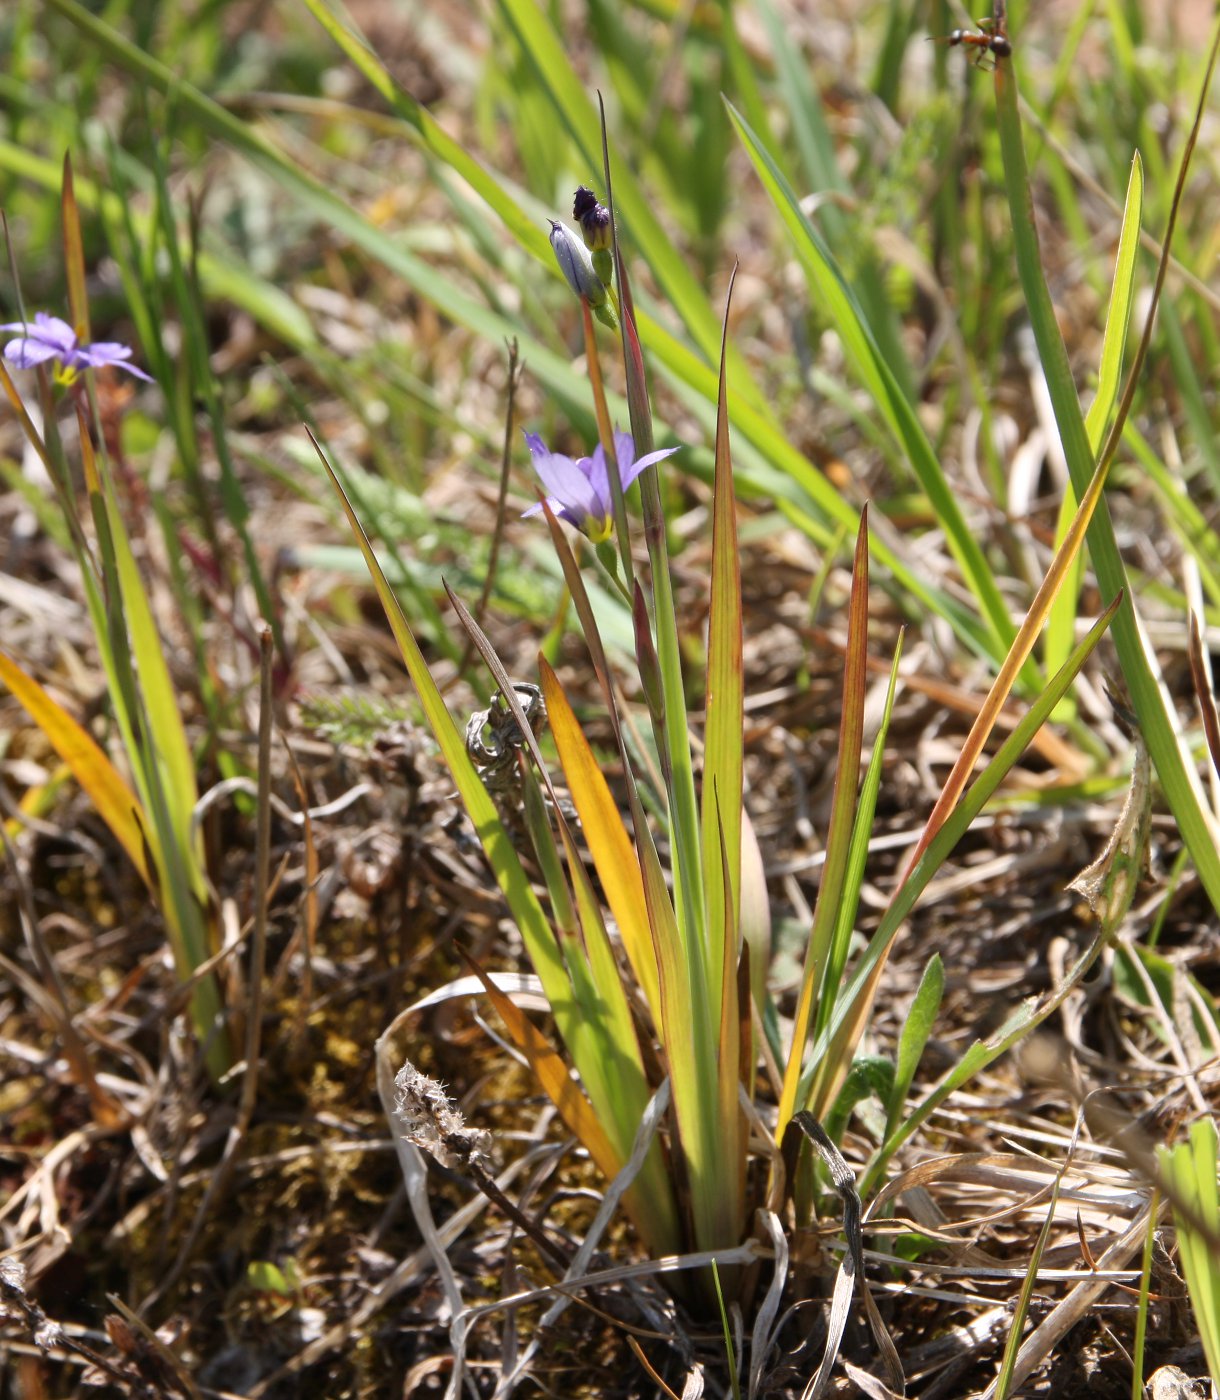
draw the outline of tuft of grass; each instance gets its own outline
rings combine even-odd
[[[1192,1123],[1187,1140],[1171,1148],[1161,1148],[1157,1155],[1166,1193],[1172,1204],[1180,1258],[1212,1383],[1220,1383],[1220,1192],[1218,1188],[1218,1137],[1215,1122],[1209,1116]]]
[[[205,965],[221,947],[217,911],[211,901],[201,839],[194,823],[198,792],[194,759],[148,596],[129,537],[109,461],[93,370],[89,367],[69,385],[93,533],[91,542],[77,504],[59,422],[62,404],[47,364],[36,369],[42,428],[33,421],[7,368],[0,362],[0,380],[28,440],[48,470],[70,534],[123,751],[134,780],[134,792],[89,735],[12,658],[4,658],[2,676],[95,803],[161,905],[179,978],[191,987],[192,1020],[212,1075],[219,1079],[233,1061],[217,978]],[[72,324],[81,345],[92,342],[81,221],[70,160],[65,160],[61,201],[65,271]]]

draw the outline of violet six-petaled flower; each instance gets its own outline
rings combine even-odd
[[[9,342],[3,349],[3,358],[18,369],[28,369],[52,360],[57,364],[56,375],[64,382],[70,382],[80,370],[91,367],[96,369],[111,366],[126,370],[141,379],[152,383],[151,376],[130,362],[132,352],[130,348],[118,342],[95,342],[91,344],[81,344],[74,329],[61,319],[42,312],[36,312],[33,323],[15,322],[0,325],[0,331],[23,331],[22,336]]]
[[[579,529],[595,542],[607,540],[613,532],[613,507],[607,458],[600,442],[591,456],[577,459],[549,451],[539,436],[527,432],[525,436],[533,459],[533,466],[548,493],[548,504],[553,512]],[[656,450],[637,459],[631,434],[616,431],[614,441],[620,480],[625,491],[646,467],[672,455],[678,448]],[[523,512],[525,517],[541,513],[540,503]]]

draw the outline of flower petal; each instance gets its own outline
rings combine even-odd
[[[72,326],[61,319],[43,312],[37,312],[35,316],[35,337],[54,346],[61,355],[71,351],[77,344],[77,336]]]
[[[605,517],[612,513],[613,498],[609,482],[608,462],[602,445],[599,441],[591,457],[579,463],[587,478],[599,502],[600,514]]]
[[[521,513],[521,518],[529,518],[538,515],[542,513],[543,507],[541,503],[537,503]],[[547,497],[547,504],[550,508],[553,514],[559,515],[562,511],[562,504],[557,498],[551,497]]]
[[[128,360],[133,353],[130,347],[117,342],[94,342],[80,348],[80,353],[87,357],[88,361],[96,367]]]
[[[60,352],[55,346],[47,344],[41,340],[30,338],[12,340],[4,348],[3,357],[16,368],[27,369],[59,357]]]
[[[534,462],[535,469],[549,495],[557,497],[567,518],[579,526],[589,515],[602,516],[601,504],[591,483],[579,464],[563,454],[550,454],[545,458],[539,458]]]
[[[536,457],[549,455],[549,450],[539,435],[525,430],[524,436],[532,456]]]
[[[628,472],[635,459],[635,448],[632,435],[616,428],[613,434],[616,458],[619,465],[620,474]]]
[[[672,455],[679,450],[678,446],[651,452],[633,462],[630,467],[623,475],[624,488],[630,485],[641,473],[647,467]]]
[[[110,366],[123,369],[148,382],[152,382],[152,377],[129,361],[133,353],[130,347],[117,342],[96,342],[78,349],[74,357],[77,363],[99,368]]]

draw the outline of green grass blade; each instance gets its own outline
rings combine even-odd
[[[759,177],[789,232],[819,305],[840,336],[848,364],[875,402],[898,446],[907,457],[946,535],[946,540],[979,607],[989,633],[995,660],[1005,655],[1016,629],[979,543],[962,514],[955,495],[944,474],[909,400],[879,349],[858,302],[844,280],[825,243],[801,210],[797,197],[752,130],[730,105],[730,114]],[[1032,684],[1035,672],[1027,673]]]
[[[705,744],[701,820],[702,859],[707,895],[707,926],[709,938],[708,990],[720,988],[724,974],[722,944],[716,933],[730,925],[735,935],[740,923],[744,708],[743,633],[740,563],[728,418],[726,365],[722,354],[716,441],[708,654],[707,658]],[[726,340],[732,286],[730,281],[724,321]]]
[[[581,999],[586,1033],[599,1039],[580,1060],[592,1102],[610,1105],[610,1136],[622,1159],[626,1161],[650,1094],[631,1012],[622,983],[620,970],[587,875],[571,836],[564,830],[564,842],[587,951],[588,989]],[[673,1188],[658,1144],[654,1143],[629,1194],[635,1196],[631,1209],[652,1251],[664,1253],[679,1248],[681,1239]]]
[[[781,1141],[796,1108],[805,1047],[822,997],[834,994],[824,981],[848,868],[859,785],[867,675],[868,578],[867,510],[862,517],[856,542],[849,609],[841,717],[831,814],[821,881],[817,896],[777,1118],[776,1141]]]
[[[720,1126],[715,1031],[711,1022],[707,1000],[687,958],[660,863],[651,844],[643,844],[640,854],[645,895],[657,956],[661,1013],[660,1032],[670,1074],[675,1112],[689,1184],[691,1216],[697,1248],[711,1249],[738,1243],[741,1223],[732,1213],[733,1197],[726,1187],[726,1171],[737,1172],[736,1164],[727,1161],[724,1149],[725,1135]],[[632,794],[633,817],[638,831],[644,821],[638,798]]]
[[[1220,1383],[1220,1268],[1214,1242],[1220,1226],[1220,1196],[1217,1185],[1218,1130],[1210,1117],[1192,1123],[1188,1141],[1179,1143],[1170,1151],[1163,1149],[1158,1153],[1166,1191],[1173,1205],[1180,1259],[1213,1384]]]
[[[1091,449],[1096,455],[1120,392],[1123,353],[1129,329],[1142,215],[1144,183],[1142,163],[1137,152],[1133,160],[1120,234],[1110,302],[1105,325],[1096,396],[1084,421]],[[1073,642],[1084,563],[1083,555],[1075,561],[1048,619],[1044,656],[1048,673],[1057,670],[1070,652]],[[1061,504],[1056,534],[1056,547],[1065,539],[1076,505],[1076,495],[1069,484]],[[1070,715],[1071,698],[1065,699],[1065,707]]]
[[[693,775],[684,673],[660,482],[661,463],[653,463],[638,479],[651,572],[651,609],[636,580],[634,613],[637,633],[637,657],[663,764],[669,811],[671,855],[677,923],[694,984],[702,992],[715,986],[706,972],[709,958],[699,812]],[[616,277],[620,296],[620,324],[632,435],[636,454],[647,454],[653,449],[652,415],[644,360],[636,326],[630,279],[615,232]],[[612,222],[616,218],[608,159],[605,171]],[[653,646],[660,685],[649,688],[646,672],[653,667]]]
[[[811,1081],[817,1066],[828,1055],[832,1063],[846,1067],[865,1024],[883,967],[898,931],[924,888],[998,787],[1070,685],[1080,667],[1097,646],[1122,602],[1120,597],[1106,609],[1060,671],[1055,675],[945,820],[915,866],[894,895],[866,951],[858,963],[825,1031],[815,1040],[804,1079]],[[810,1111],[825,1109],[825,1099]],[[802,1084],[802,1098],[809,1092],[806,1084]]]
[[[901,1119],[906,1099],[940,1008],[944,986],[944,970],[939,954],[933,954],[924,971],[902,1028],[896,1056],[894,1080],[887,1109],[886,1139],[892,1134]]]
[[[1145,1395],[1144,1372],[1145,1350],[1151,1287],[1152,1264],[1155,1245],[1158,1237],[1157,1225],[1160,1197],[1159,1191],[1154,1191],[1148,1209],[1148,1226],[1142,1255],[1140,1281],[1132,1355],[1133,1362],[1131,1400],[1144,1400]]]
[[[994,1400],[1007,1400],[1011,1392],[1021,1339],[1043,1255],[1048,1241],[1065,1172],[1070,1161],[1070,1156],[1056,1176],[1044,1219],[1034,1246],[1018,1296],[1012,1311],[1012,1319],[1000,1370],[994,1385]]]
[[[368,569],[429,724],[497,880],[518,925],[566,1043],[571,1032],[574,1012],[568,979],[555,937],[492,801],[469,756],[462,737],[430,673],[386,576],[333,468],[315,441],[315,448],[331,480]]]
[[[1165,796],[1214,908],[1220,911],[1220,831],[1209,810],[1193,764],[1184,751],[1170,705],[1164,693],[1145,640],[1108,509],[1104,499],[1087,532],[1090,553],[1102,595],[1122,599],[1112,630],[1120,665]],[[997,116],[1019,273],[1074,489],[1083,498],[1094,462],[1066,351],[1042,268],[1028,172],[1025,163],[1015,72],[1011,58],[996,65]],[[1143,358],[1149,326],[1110,440],[1120,428]],[[1158,293],[1163,281],[1172,230],[1172,218],[1157,281]],[[1217,42],[1213,42],[1204,91],[1210,82]]]
[[[119,517],[108,480],[104,484],[82,414],[80,442],[84,475],[96,531],[104,588],[90,584],[91,612],[116,720],[137,787],[146,824],[143,834],[156,871],[156,885],[179,978],[185,982],[218,949],[207,911],[209,907],[198,842],[190,839],[190,808],[184,808],[181,792],[168,790],[177,780],[181,757],[169,756],[159,746],[133,651],[133,637],[139,636],[142,648],[154,644],[148,633],[152,619],[135,623],[125,615],[127,596],[122,579],[129,566],[119,564],[127,539],[115,540],[111,516]],[[217,979],[212,973],[196,982],[191,997],[191,1017],[211,1075],[219,1079],[233,1063]],[[153,675],[150,692],[163,704],[160,679]],[[165,664],[157,638],[158,658],[150,663],[154,672]],[[190,791],[195,792],[193,764],[190,771]]]
[[[122,612],[149,730],[141,737],[160,768],[176,844],[182,852],[193,856],[188,865],[194,895],[203,905],[207,901],[198,837],[192,835],[193,812],[198,800],[195,760],[182,721],[177,691],[166,663],[163,646],[108,474],[102,478],[102,493],[117,577],[121,590]]]
[[[800,46],[791,42],[791,37],[772,0],[759,0],[758,12],[767,33],[776,68],[776,82],[805,181],[810,190],[848,195],[850,187],[841,172],[833,138],[810,69]],[[820,215],[832,247],[846,231],[844,213],[830,200]]]

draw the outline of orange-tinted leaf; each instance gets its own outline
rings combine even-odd
[[[31,677],[6,655],[0,652],[0,679],[23,706],[69,768],[147,884],[152,888],[140,820],[138,799],[91,736]]]
[[[980,710],[918,842],[907,861],[903,878],[912,871],[961,796],[1012,688],[1040,633],[1054,601],[1083,542],[1087,528],[1101,499],[1111,459],[1103,458],[1095,469],[1072,522],[1058,550]]]
[[[79,212],[76,199],[70,154],[65,154],[64,160],[61,208],[65,272],[67,280],[69,305],[74,329],[79,340],[87,345],[91,340],[89,314],[86,284],[86,272]]]
[[[605,1176],[612,1180],[623,1164],[588,1101],[571,1075],[566,1064],[543,1035],[507,995],[500,991],[474,960],[467,958],[469,964],[478,977],[518,1048],[522,1051],[535,1075],[557,1109],[565,1124],[584,1146]]]
[[[608,903],[616,921],[630,963],[659,1027],[660,1008],[657,966],[639,862],[610,789],[552,668],[540,655],[540,674],[548,718],[571,795]]]

